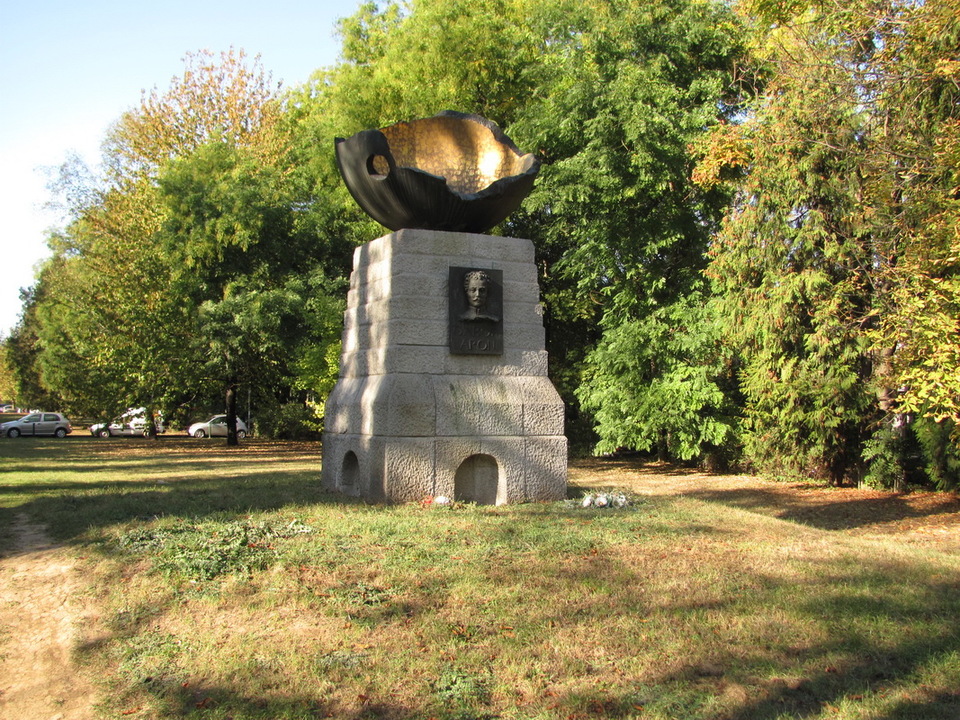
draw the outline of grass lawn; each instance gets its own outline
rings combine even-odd
[[[319,486],[319,445],[256,443],[229,450],[222,441],[71,438],[0,440],[0,550],[10,553],[16,521],[41,523],[78,558],[97,620],[85,626],[75,657],[98,677],[104,717],[293,720],[316,718],[422,720],[623,718],[728,720],[960,718],[960,558],[955,553],[833,532],[690,496],[638,497],[627,508],[585,509],[576,501],[503,507],[374,505],[324,493]]]

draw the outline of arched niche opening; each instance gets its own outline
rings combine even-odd
[[[340,487],[343,492],[354,493],[358,491],[359,466],[359,461],[356,455],[353,451],[348,451],[343,458],[341,469],[340,482]]]
[[[462,502],[473,502],[479,504],[493,505],[497,504],[500,481],[500,473],[498,463],[492,456],[484,454],[477,454],[469,457],[461,463],[455,474],[454,483],[454,500]]]

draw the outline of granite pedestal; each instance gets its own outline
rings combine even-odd
[[[322,480],[326,488],[375,500],[402,502],[442,496],[457,500],[494,504],[564,499],[566,492],[567,451],[563,403],[547,376],[547,358],[533,246],[528,240],[464,233],[403,229],[356,248],[345,319],[340,376],[326,404]],[[497,279],[498,304],[480,324],[463,321],[450,307],[458,301],[460,269],[483,269]]]

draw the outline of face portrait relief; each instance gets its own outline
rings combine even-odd
[[[503,271],[499,269],[484,269],[466,266],[450,266],[448,272],[448,338],[450,351],[454,354],[485,355],[501,355],[503,351]]]
[[[500,318],[489,312],[487,307],[489,299],[491,281],[489,275],[481,270],[471,270],[464,275],[464,287],[468,308],[461,316],[461,320],[484,320],[497,322]]]

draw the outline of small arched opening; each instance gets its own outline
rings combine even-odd
[[[460,465],[456,472],[454,480],[454,500],[462,502],[473,502],[479,504],[493,505],[497,503],[500,480],[500,473],[498,463],[492,456],[484,454],[477,454],[469,457]]]
[[[356,493],[358,489],[359,467],[359,462],[356,454],[352,451],[348,451],[343,457],[340,480],[340,489],[345,492],[350,493]]]

